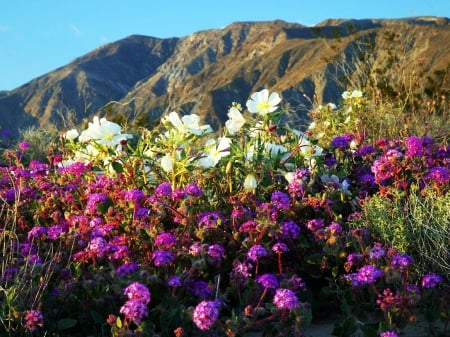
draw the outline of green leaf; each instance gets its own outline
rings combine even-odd
[[[66,330],[71,328],[77,325],[77,320],[69,318],[65,318],[60,320],[59,320],[57,324],[58,325],[58,329],[62,330]]]
[[[123,170],[123,165],[119,162],[112,162],[111,164],[113,168],[116,173],[123,173],[124,169]]]

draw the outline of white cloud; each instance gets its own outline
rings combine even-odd
[[[75,35],[76,36],[81,36],[82,34],[81,30],[76,26],[77,25],[72,24],[71,23],[70,28]]]

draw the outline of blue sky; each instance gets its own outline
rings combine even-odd
[[[11,90],[35,78],[64,65],[106,43],[113,42],[133,34],[152,36],[161,38],[185,36],[201,30],[222,28],[236,21],[263,21],[280,19],[285,21],[313,25],[329,18],[363,19],[368,18],[398,18],[428,15],[450,17],[450,0],[378,0],[374,1],[354,0],[279,0],[265,1],[229,0],[223,1],[207,0],[156,0],[5,0],[0,6],[0,90]]]

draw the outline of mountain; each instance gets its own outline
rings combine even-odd
[[[350,77],[364,83],[375,82],[395,92],[396,88],[386,79],[388,75],[397,76],[408,72],[415,75],[414,83],[439,83],[444,95],[449,93],[450,45],[450,19],[443,17],[413,17],[415,18],[351,20],[329,19],[311,27],[279,20],[266,22],[235,22],[224,28],[201,31],[185,37],[164,39],[135,35],[107,44],[13,90],[0,92],[0,128],[9,130],[16,135],[20,129],[32,126],[47,129],[61,130],[82,125],[96,115],[109,114],[130,122],[138,120],[149,125],[157,123],[162,115],[173,110],[183,113],[197,113],[217,130],[223,124],[230,104],[235,101],[244,105],[250,94],[263,88],[280,92],[288,109],[285,122],[300,128],[304,125],[313,99],[323,102],[339,102],[341,93],[355,83],[342,81]],[[402,78],[394,78],[393,83],[401,84]],[[396,66],[401,66],[400,72],[394,72]]]

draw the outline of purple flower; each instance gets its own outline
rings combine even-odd
[[[398,337],[398,334],[394,331],[387,331],[380,333],[380,337]]]
[[[125,192],[124,198],[126,201],[130,201],[136,204],[138,204],[143,198],[144,200],[145,195],[141,190],[137,189],[135,189]]]
[[[406,254],[398,254],[394,255],[391,262],[391,266],[397,268],[401,271],[410,266],[414,261],[412,257]]]
[[[89,251],[95,254],[100,257],[103,256],[108,248],[108,244],[104,238],[102,237],[94,237],[89,243],[88,248],[87,246],[88,251]]]
[[[350,144],[348,139],[345,138],[347,137],[341,136],[337,136],[331,140],[331,145],[336,148],[341,148],[343,149],[348,147],[349,145]]]
[[[256,277],[256,282],[259,283],[262,287],[267,288],[277,289],[279,286],[280,285],[278,280],[277,277],[272,274],[267,273]]]
[[[101,193],[93,193],[89,195],[86,207],[86,209],[89,214],[93,214],[97,213],[98,207],[98,206],[103,204],[107,201],[107,197],[105,194]]]
[[[423,288],[432,288],[436,287],[437,284],[443,281],[443,279],[438,275],[434,273],[429,273],[423,277],[421,283]]]
[[[192,290],[195,295],[201,298],[207,298],[211,296],[212,296],[213,292],[209,287],[208,283],[205,281],[200,280],[194,282]]]
[[[152,256],[153,262],[155,266],[161,266],[170,264],[174,260],[174,256],[172,252],[171,251],[161,250],[157,250],[153,252]]]
[[[376,245],[370,249],[369,254],[370,259],[374,260],[378,260],[385,256],[386,254],[386,250],[385,248],[378,245]]]
[[[363,157],[367,156],[375,152],[375,150],[373,146],[369,145],[364,145],[366,146],[362,146],[355,151],[354,156]]]
[[[299,307],[299,301],[297,297],[293,291],[289,289],[280,288],[278,289],[277,289],[274,297],[273,302],[278,308],[282,310],[283,309],[292,310]]]
[[[213,258],[217,261],[221,261],[223,258],[225,254],[225,250],[221,245],[217,244],[214,244],[208,247],[208,255]]]
[[[372,265],[366,265],[362,267],[361,267],[358,272],[356,277],[358,282],[361,284],[374,284],[379,277],[380,279],[383,275],[382,271],[376,267]]]
[[[219,305],[220,305],[218,301],[201,301],[195,308],[193,314],[193,320],[197,327],[202,330],[208,330],[215,322],[218,318],[219,314]]]
[[[168,249],[172,247],[177,244],[177,239],[173,234],[169,233],[162,233],[158,235],[155,240],[155,246],[165,249]]]
[[[285,244],[280,242],[276,242],[272,247],[272,251],[279,253],[288,252],[289,250],[288,246]]]
[[[190,183],[185,186],[185,191],[186,191],[188,195],[195,197],[199,197],[203,195],[203,191],[202,190],[198,185],[193,183]]]
[[[283,223],[281,227],[281,234],[283,238],[297,239],[300,234],[301,229],[300,228],[297,224],[292,221],[287,221]]]
[[[172,187],[171,183],[167,182],[163,182],[165,183],[161,183],[155,190],[155,194],[156,196],[161,198],[164,197],[172,197]]]
[[[179,277],[175,275],[173,276],[171,276],[168,280],[168,282],[167,282],[170,287],[180,287],[182,284],[180,277]]]
[[[248,250],[247,255],[248,259],[249,259],[254,262],[258,261],[259,258],[267,256],[268,254],[267,250],[262,246],[258,244],[257,244],[253,246]]]
[[[141,324],[142,318],[148,315],[147,306],[144,302],[137,300],[128,300],[120,309],[120,313],[124,315],[126,320],[133,321],[137,324]]]
[[[290,206],[290,200],[289,195],[280,191],[276,191],[272,193],[271,197],[271,201],[277,209],[282,210],[288,210]]]
[[[41,238],[46,236],[47,232],[47,228],[40,226],[35,226],[29,231],[27,236],[28,240],[30,240],[34,238]]]
[[[137,271],[139,266],[138,267],[138,263],[134,262],[125,262],[125,263],[116,268],[115,271],[116,275],[120,276],[118,277],[123,277],[127,275],[131,274]]]
[[[200,215],[199,221],[198,224],[199,227],[210,228],[214,228],[218,227],[221,223],[223,223],[225,219],[224,218],[220,213],[215,211],[210,211],[212,212],[206,212]]]
[[[151,294],[149,290],[144,284],[137,282],[133,282],[125,288],[123,293],[127,296],[129,300],[140,301],[146,304],[150,302],[151,298]]]
[[[324,221],[321,219],[312,219],[307,221],[306,226],[309,230],[314,232],[324,227]]]
[[[430,169],[426,176],[427,179],[435,181],[436,183],[441,185],[450,182],[450,170],[445,167],[438,166]]]
[[[422,141],[420,138],[414,136],[410,136],[405,139],[406,155],[410,157],[416,156],[420,156],[423,154],[423,150]]]

